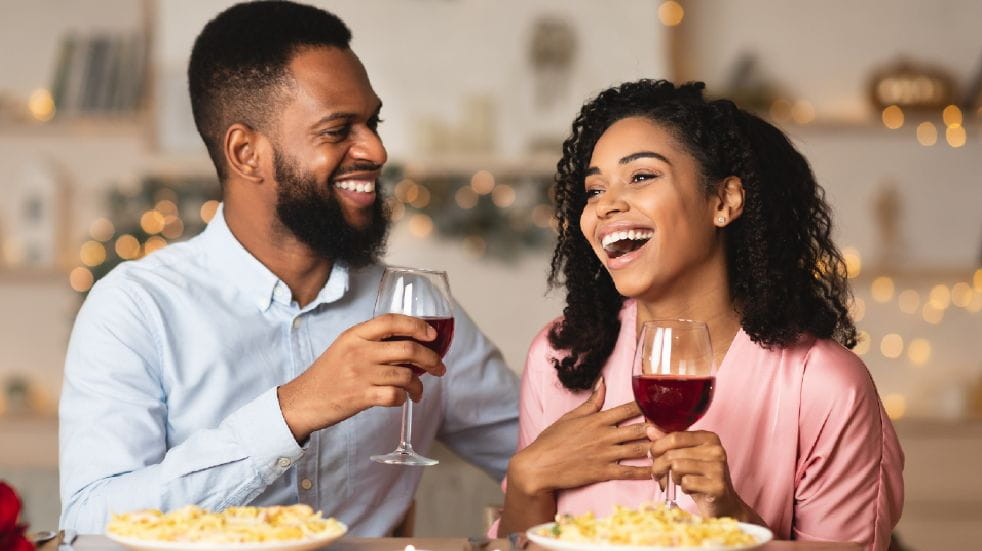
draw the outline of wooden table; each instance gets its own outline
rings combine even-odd
[[[326,548],[325,551],[404,551],[407,545],[412,545],[419,551],[473,551],[466,539],[460,538],[366,538],[348,537]],[[861,551],[861,546],[853,543],[831,543],[772,541],[762,547],[760,551]],[[72,547],[74,551],[127,551],[104,536],[90,536],[82,535],[77,538]],[[483,551],[510,551],[507,539],[493,540]],[[38,551],[57,551],[57,542],[52,541],[41,547]],[[527,549],[531,551],[541,549],[531,543]]]

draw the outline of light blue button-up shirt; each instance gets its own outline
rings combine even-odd
[[[77,317],[69,344],[60,409],[60,482],[63,507],[61,525],[86,533],[102,533],[110,513],[145,508],[167,510],[193,503],[216,511],[232,505],[305,503],[347,524],[352,535],[378,536],[389,532],[405,515],[423,469],[373,463],[368,457],[391,451],[399,440],[401,409],[374,407],[314,434],[300,448],[281,415],[275,388],[301,374],[344,330],[373,317],[374,299],[383,268],[379,265],[352,271],[337,263],[316,300],[301,309],[293,300],[290,289],[245,249],[232,235],[220,210],[204,232],[189,241],[169,246],[140,260],[121,264],[94,286]],[[414,409],[414,446],[425,454],[435,438],[500,480],[517,443],[517,382],[497,350],[458,306],[453,343],[444,361],[449,371],[443,378],[424,376],[424,398]]]

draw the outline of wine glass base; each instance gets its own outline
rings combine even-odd
[[[420,466],[430,466],[438,464],[438,460],[428,458],[411,451],[401,451],[397,450],[388,454],[371,456],[372,461],[380,463],[397,465]]]

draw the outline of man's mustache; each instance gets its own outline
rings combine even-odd
[[[360,162],[344,167],[339,167],[334,174],[334,178],[336,178],[351,173],[360,172],[379,171],[383,165],[377,163],[367,162]]]

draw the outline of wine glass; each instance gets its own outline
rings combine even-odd
[[[684,431],[703,416],[711,404],[715,384],[716,366],[708,329],[704,322],[675,319],[647,321],[643,324],[632,372],[632,386],[636,402],[647,420],[664,433]],[[669,469],[665,505],[670,508],[676,508],[675,485]]]
[[[454,315],[446,272],[400,267],[387,267],[381,280],[374,312],[376,316],[388,313],[396,313],[424,319],[436,332],[438,337],[429,342],[418,342],[434,351],[442,358],[450,347],[454,330]],[[411,444],[412,432],[413,403],[407,394],[402,413],[402,425],[399,445],[389,454],[371,456],[372,461],[389,464],[427,466],[438,464],[438,460],[425,457],[415,452]],[[409,365],[403,365],[421,375],[425,373],[422,369]],[[385,340],[413,340],[408,337],[396,336]]]

